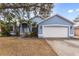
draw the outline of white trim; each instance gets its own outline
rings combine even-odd
[[[41,25],[44,26],[70,26],[68,25],[57,24],[50,24],[48,25]]]
[[[43,34],[38,34],[38,37],[41,38],[43,37]]]

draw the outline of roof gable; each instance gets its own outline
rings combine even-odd
[[[53,16],[44,21],[38,24],[42,24],[46,22],[46,24],[52,24],[56,23],[61,24],[67,24],[65,25],[69,24],[67,25],[71,24],[75,24],[71,21],[70,21],[67,19],[61,16],[56,14],[56,15]]]
[[[36,16],[32,18],[32,21],[37,23],[38,24],[44,21],[44,18],[43,18],[39,16]]]
[[[75,24],[73,22],[67,19],[66,18],[59,15],[55,15],[57,16],[68,22],[72,24]]]

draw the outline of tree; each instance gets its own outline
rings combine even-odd
[[[40,16],[45,18],[50,16],[51,9],[52,9],[54,5],[51,3],[30,3],[32,4],[28,3],[17,3],[19,4],[15,3],[4,3],[0,4],[0,15],[4,17],[4,22],[7,24],[9,24],[9,25],[6,25],[10,28],[10,23],[11,25],[13,23],[15,28],[15,32],[19,31],[17,29],[18,27],[17,25],[18,21],[20,26],[23,22],[24,21],[26,21],[26,23],[28,26],[27,27],[29,28],[31,26],[33,25],[31,23],[33,22],[29,19],[31,19],[31,12],[32,14],[32,15],[37,16],[35,15],[40,15]],[[34,13],[32,13],[32,12],[33,12]],[[30,29],[29,30],[30,32]]]
[[[22,9],[22,8],[26,10],[27,12],[28,18],[30,15],[30,13],[28,12],[33,11],[35,16],[36,15],[38,14],[43,16],[44,17],[48,17],[50,13],[52,7],[53,9],[54,5],[53,3],[30,3],[32,4],[28,3],[17,3],[19,4],[15,3],[3,3],[1,4],[0,5],[0,9],[10,9],[8,8],[13,9],[17,9],[18,8]]]

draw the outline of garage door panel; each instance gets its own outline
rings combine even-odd
[[[44,37],[68,37],[68,28],[66,27],[58,27],[48,26],[50,27],[46,26],[45,26],[43,30]]]

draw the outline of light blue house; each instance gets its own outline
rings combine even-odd
[[[74,29],[73,24],[75,24],[71,21],[59,15],[55,15],[51,17],[50,17],[47,19],[45,19],[39,16],[36,16],[32,18],[32,22],[34,23],[35,22],[37,24],[38,28],[37,30],[39,31],[37,33],[39,38],[69,38],[74,36],[74,30],[73,32]],[[21,34],[27,31],[29,32],[28,29],[26,31],[26,26],[28,25],[24,24],[26,25],[21,24],[23,25],[20,27],[20,34]],[[30,28],[31,32],[33,30],[31,25]],[[24,27],[24,31],[23,29]]]
[[[59,15],[55,15],[42,22],[38,24],[38,37],[41,38],[53,38],[51,37],[56,38],[69,38],[74,36],[74,33],[73,28],[74,30],[73,25],[74,23],[63,17]]]

